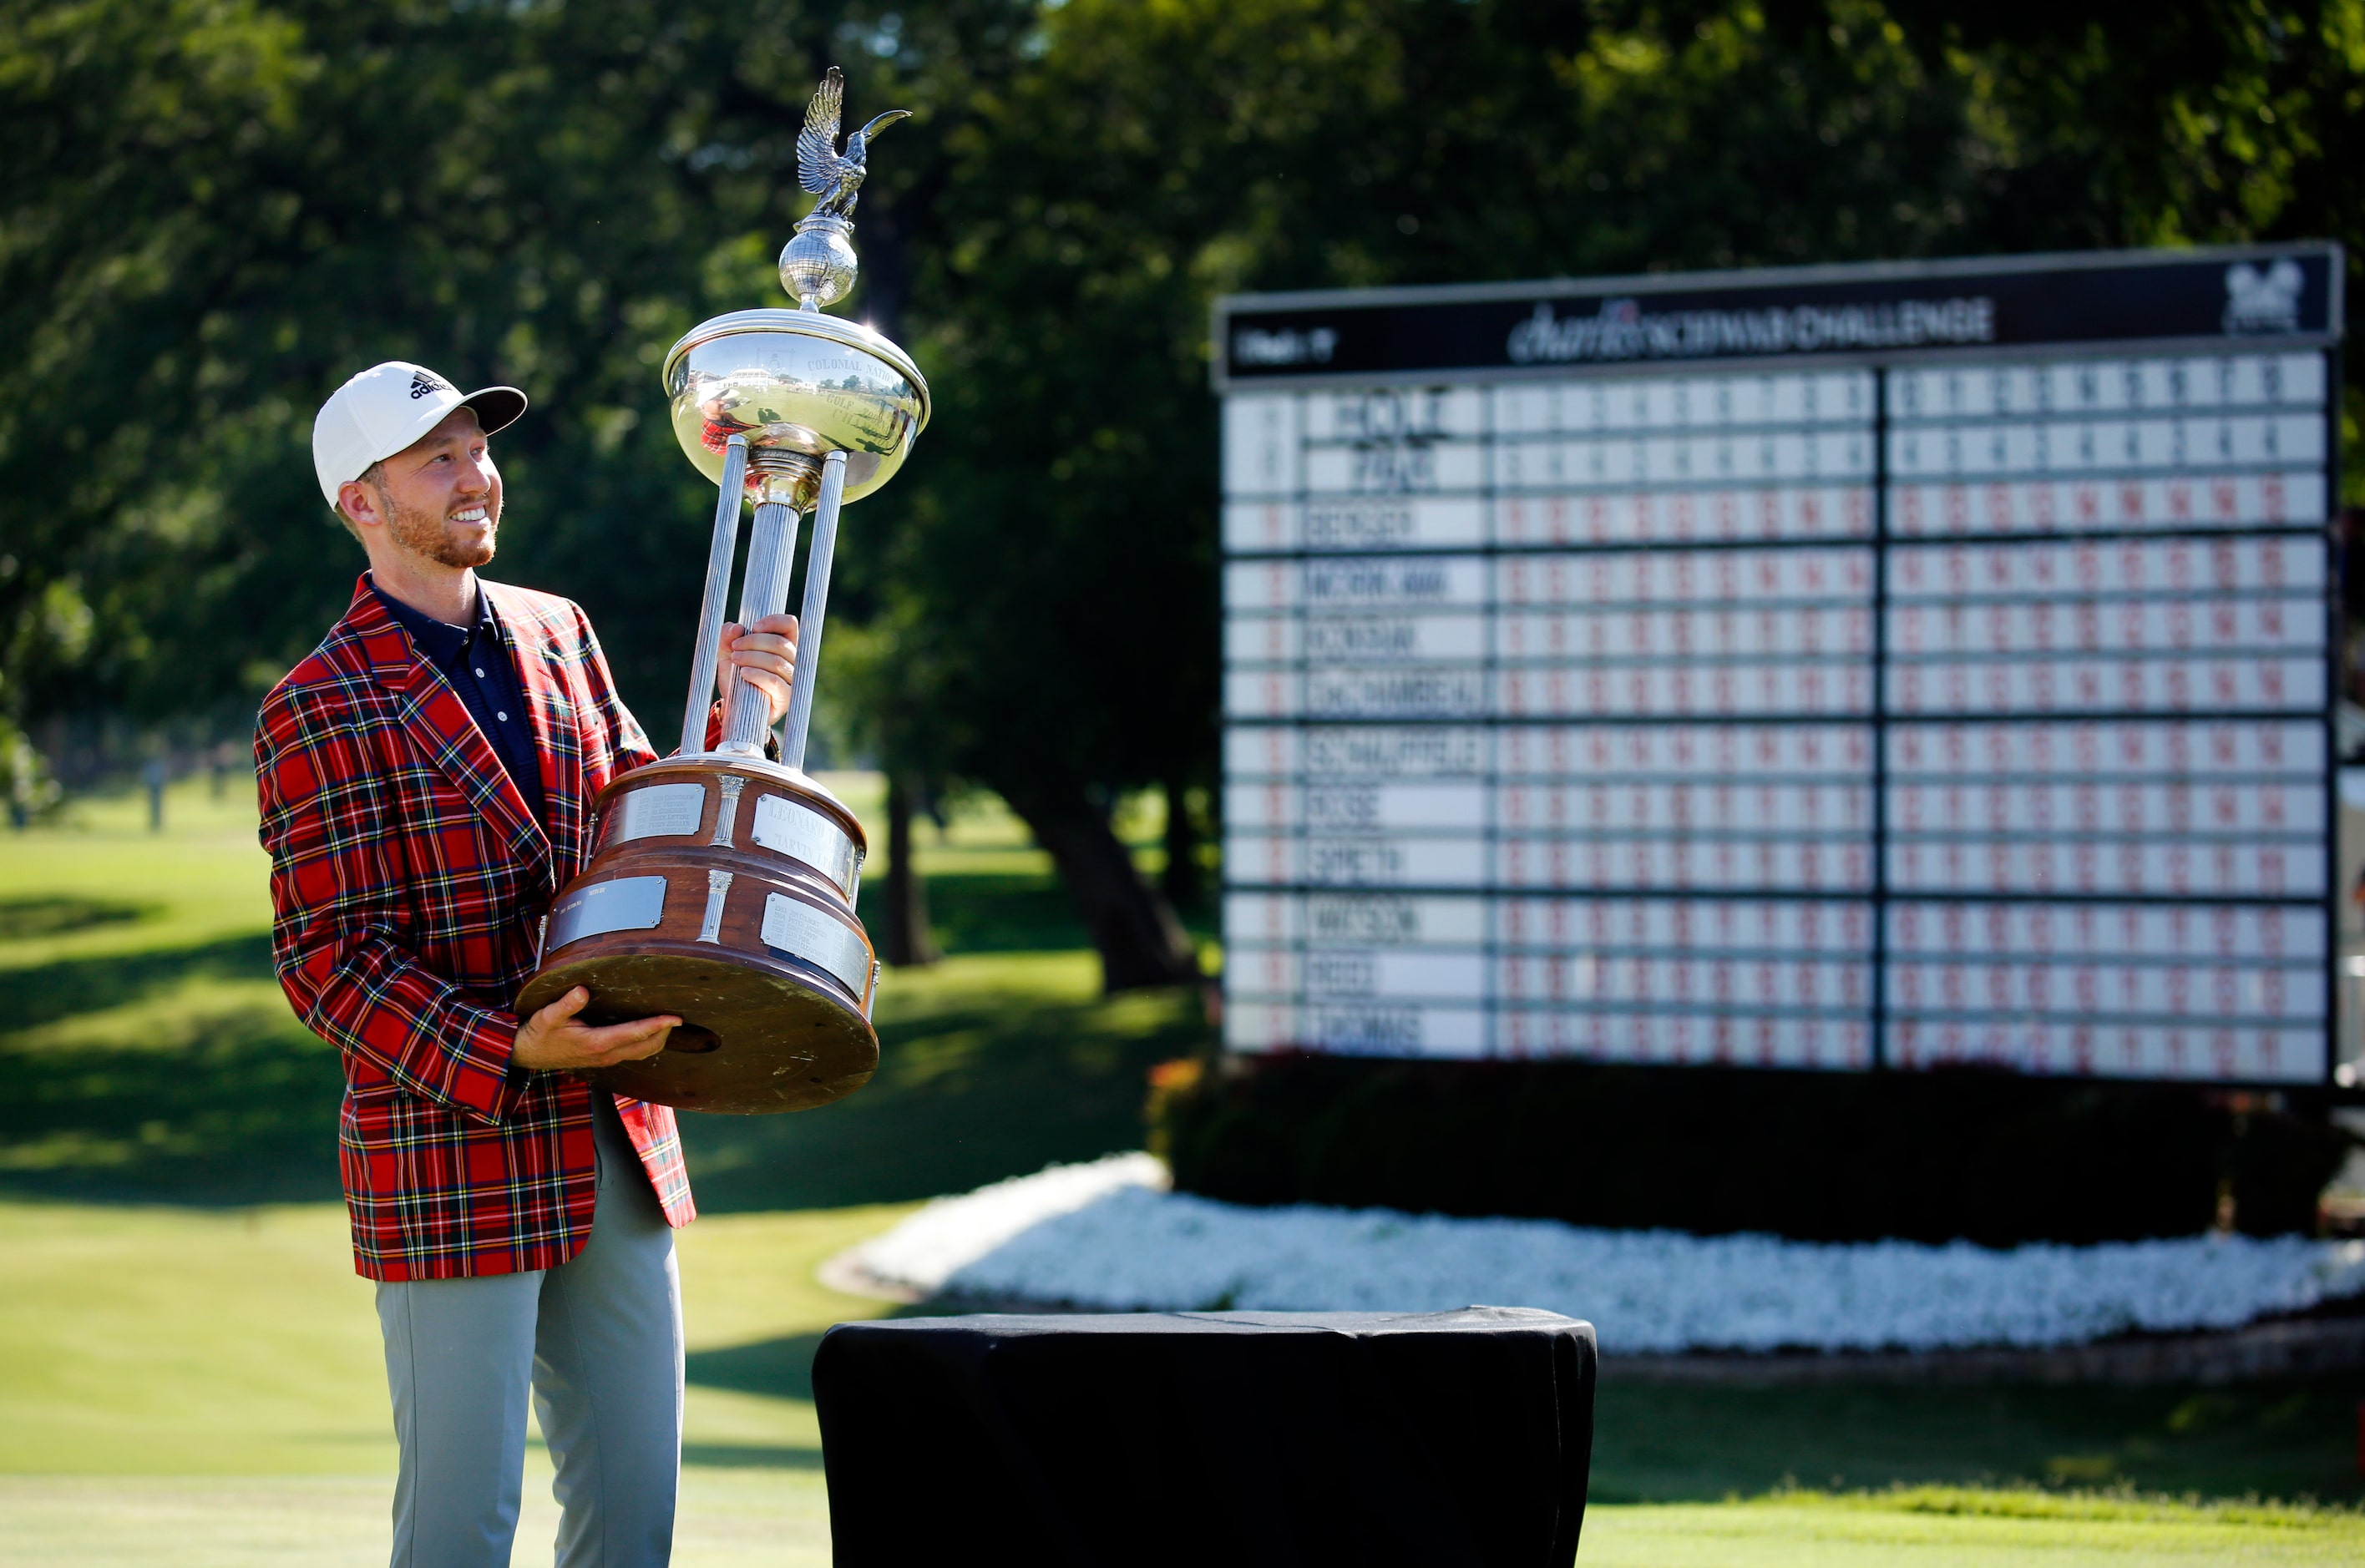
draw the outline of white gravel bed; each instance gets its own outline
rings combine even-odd
[[[1147,1154],[1128,1154],[1017,1178],[931,1204],[899,1226],[833,1260],[833,1272],[915,1294],[1013,1299],[1114,1310],[1445,1310],[1474,1303],[1545,1308],[1592,1321],[1610,1353],[1802,1348],[1824,1350],[2065,1346],[2126,1331],[2220,1328],[2365,1292],[2365,1243],[2214,1236],[2080,1247],[2038,1243],[2001,1251],[1963,1243],[1811,1244],[1763,1236],[1594,1230],[1551,1221],[1461,1218],[1301,1205],[1253,1209],[1168,1192],[1164,1167]]]

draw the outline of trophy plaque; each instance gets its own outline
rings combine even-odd
[[[671,1013],[684,1020],[656,1056],[587,1075],[612,1092],[686,1109],[749,1114],[823,1105],[862,1086],[878,1064],[878,1039],[869,1019],[880,965],[854,910],[867,839],[855,814],[802,770],[840,508],[882,487],[898,470],[930,416],[929,389],[905,352],[869,328],[821,312],[848,293],[858,267],[849,236],[870,138],[907,112],[881,114],[837,147],[843,76],[832,66],[809,106],[798,144],[801,183],[820,198],[781,252],[779,273],[796,308],[739,311],[701,323],[674,345],[663,366],[674,430],[691,463],[720,486],[679,753],[617,778],[599,796],[593,856],[555,900],[544,924],[538,969],[516,1000],[522,1017],[582,984],[592,998],[581,1015],[597,1024]],[[769,718],[763,694],[735,674],[725,695],[720,743],[706,745],[719,638],[745,501],[755,505],[739,619],[744,626],[785,608],[801,516],[813,514],[790,702],[777,764],[765,756]]]

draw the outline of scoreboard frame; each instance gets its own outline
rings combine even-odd
[[[2287,1088],[2337,1081],[2340,954],[2337,709],[2343,644],[2337,550],[2345,257],[2337,243],[2308,243],[2084,253],[1422,287],[1227,296],[1213,309],[1213,387],[1226,400],[1255,393],[1485,389],[1489,387],[1849,370],[1869,375],[1870,471],[1844,483],[1869,491],[1869,531],[1828,540],[1870,553],[1868,708],[1821,717],[1869,730],[1870,884],[1857,897],[1870,910],[1862,1060],[1809,1063],[1844,1070],[1933,1065],[1936,1058],[1898,1060],[1891,1030],[1913,1025],[1892,1009],[1892,907],[1932,901],[1894,888],[1891,738],[1916,722],[1892,710],[1898,564],[1925,535],[1900,532],[1892,389],[1913,372],[2044,367],[2068,361],[2308,356],[2322,365],[2322,517],[2227,527],[2071,528],[2054,542],[2219,541],[2251,538],[2301,539],[2320,520],[2323,706],[2303,715],[2322,722],[2323,978],[2321,1080],[2202,1070],[2113,1072],[2089,1064],[2048,1072]],[[1540,542],[1502,543],[1491,521],[1499,489],[1489,468],[1477,504],[1489,520],[1474,542],[1369,548],[1291,542],[1240,549],[1226,528],[1227,629],[1242,615],[1229,586],[1239,563],[1472,559],[1539,558]],[[2130,892],[2120,896],[1953,890],[1938,897],[1990,909],[1990,925],[2028,911],[2088,902],[2120,909],[2309,907],[2290,897]],[[2208,709],[2087,713],[2087,726],[2157,727],[2302,721],[2294,709],[2241,712]],[[1403,890],[1362,883],[1247,878],[1227,852],[1225,893],[1314,897]],[[1568,899],[1714,902],[1751,898],[1743,891],[1559,886]],[[2016,721],[2032,732],[2078,720],[2076,712],[2032,708],[1952,716],[1994,737]],[[1302,708],[1293,717],[1241,716],[1227,701],[1227,782],[1234,734],[1332,723]],[[1242,1047],[1228,1047],[1405,1055],[1389,1044],[1285,1040]],[[1493,870],[1452,894],[1501,902],[1508,887]],[[1458,723],[1497,733],[1508,722],[1490,689],[1484,708]],[[2008,547],[2036,545],[2049,535],[2028,527],[1979,536]],[[1485,1047],[1481,1055],[1586,1055],[1582,1049],[1503,1049],[1490,1020]],[[1497,946],[1483,942],[1487,1017],[1495,1014]],[[1939,546],[1964,546],[1972,534],[1943,528],[1925,536]],[[1726,722],[1802,727],[1818,720],[1796,715]],[[1227,991],[1240,973],[1227,915]],[[1362,496],[1399,494],[1384,472]],[[2052,409],[2032,419],[2041,455]],[[1642,709],[1636,726],[1670,723],[1671,715]],[[1794,551],[1814,541],[1767,539],[1769,550]],[[1667,539],[1604,547],[1669,550]],[[1380,717],[1366,723],[1418,726],[1423,720]],[[1487,598],[1482,618],[1506,613]]]

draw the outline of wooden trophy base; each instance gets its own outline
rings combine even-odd
[[[801,772],[755,758],[711,754],[660,762],[616,778],[600,796],[598,846],[587,868],[560,892],[545,925],[541,966],[516,1000],[521,1018],[580,984],[592,993],[582,1017],[601,1024],[671,1013],[684,1020],[659,1054],[585,1076],[612,1092],[691,1111],[760,1114],[810,1108],[844,1097],[869,1081],[878,1063],[878,1038],[868,1018],[879,968],[853,906],[866,843],[858,820],[823,787]]]

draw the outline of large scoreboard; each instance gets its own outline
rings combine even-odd
[[[1214,323],[1223,432],[1226,1037],[1231,1049],[1855,1069],[1978,1062],[2043,1073],[2312,1084],[2331,1074],[2337,598],[2334,553],[2342,253],[2305,245],[1226,298]]]

